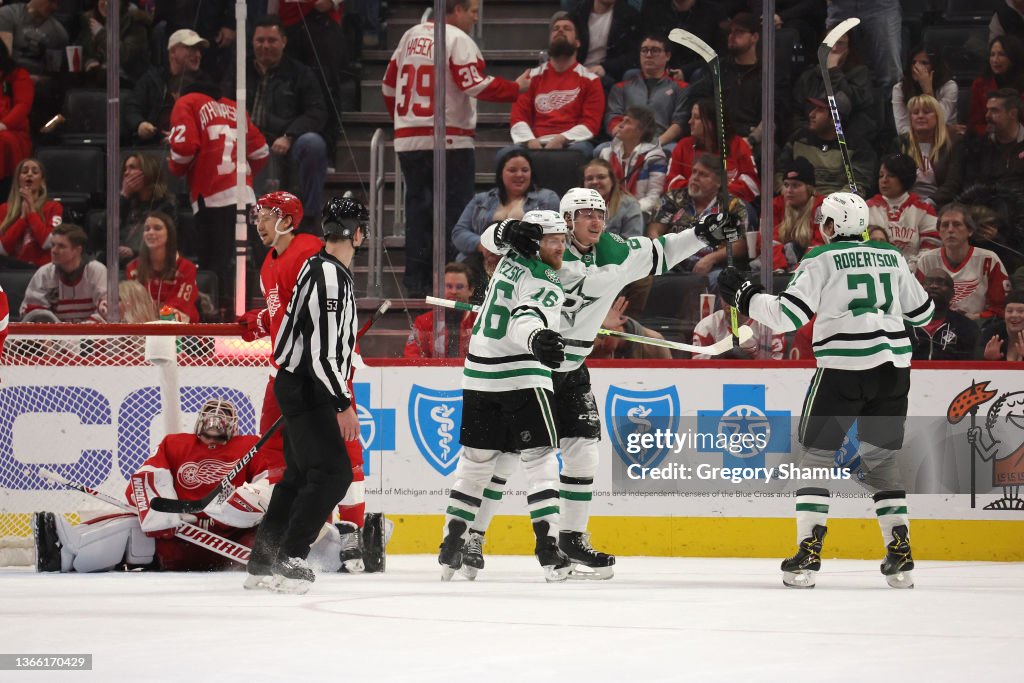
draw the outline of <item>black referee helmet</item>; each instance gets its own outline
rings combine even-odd
[[[357,228],[361,228],[365,239],[369,237],[368,211],[363,204],[356,200],[348,197],[330,199],[326,205],[323,212],[322,227],[324,238],[332,236],[343,239],[352,239]]]

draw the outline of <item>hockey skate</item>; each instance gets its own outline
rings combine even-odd
[[[450,581],[456,571],[462,567],[463,561],[463,548],[465,544],[464,534],[467,528],[464,521],[452,520],[448,523],[447,532],[440,546],[438,560],[442,568],[441,581]]]
[[[366,573],[384,572],[386,567],[386,546],[393,531],[394,523],[384,517],[383,513],[366,513],[364,520],[364,526],[362,532],[362,554],[364,569]]]
[[[914,588],[912,573],[914,565],[910,547],[907,527],[903,524],[893,527],[892,534],[893,539],[887,546],[887,554],[880,567],[882,573],[885,577],[889,586],[896,588]]]
[[[478,571],[484,568],[485,562],[482,553],[483,533],[471,530],[463,551],[463,565],[459,571],[468,579],[473,580],[476,578]]]
[[[812,530],[812,535],[802,540],[795,555],[782,561],[781,566],[783,573],[783,582],[787,587],[796,588],[814,588],[816,581],[815,575],[821,566],[821,559],[820,555],[824,538],[828,529],[822,525],[815,525]]]
[[[273,577],[268,587],[273,592],[304,595],[309,590],[315,580],[315,574],[304,558],[291,557],[284,560],[278,560],[273,567]]]
[[[61,572],[61,562],[60,541],[57,532],[55,515],[51,512],[39,512],[32,514],[30,521],[36,553],[36,572]]]
[[[570,561],[560,549],[554,539],[549,536],[538,542],[535,548],[535,554],[543,569],[546,582],[561,582],[567,580],[572,565]]]
[[[335,525],[340,535],[341,548],[340,553],[341,566],[339,570],[342,573],[355,573],[364,571],[363,551],[360,530],[354,524],[346,522],[340,522]]]
[[[558,546],[572,564],[567,578],[589,580],[606,580],[612,578],[614,573],[615,556],[595,550],[589,543],[590,533],[567,531],[560,531]]]

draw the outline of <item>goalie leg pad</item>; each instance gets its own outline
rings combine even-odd
[[[311,547],[306,561],[314,571],[321,573],[335,573],[341,570],[340,552],[342,548],[339,529],[333,524],[325,524],[322,528],[319,535]]]
[[[386,543],[387,539],[386,522],[383,513],[367,513],[362,531],[364,572],[369,573],[385,572],[386,567]]]
[[[74,526],[61,516],[56,516],[56,529],[62,545],[62,572],[65,564],[69,565],[67,571],[73,570],[80,573],[108,571],[131,558],[131,564],[148,564],[152,562],[155,551],[155,540],[143,535],[138,518],[134,515],[122,514]]]

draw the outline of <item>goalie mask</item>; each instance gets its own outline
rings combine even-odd
[[[210,399],[200,408],[195,427],[195,434],[199,437],[206,437],[224,443],[237,435],[239,421],[236,409],[231,402],[221,399]]]
[[[863,240],[869,224],[869,210],[864,200],[856,194],[847,192],[835,192],[830,194],[824,199],[820,208],[819,230],[826,243],[845,238],[855,238]],[[833,232],[831,236],[827,234],[824,228],[829,218],[833,220]]]

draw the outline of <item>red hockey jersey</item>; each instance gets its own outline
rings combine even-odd
[[[40,266],[50,263],[50,237],[53,229],[62,223],[63,205],[55,201],[45,201],[41,212],[31,212],[25,217],[20,217],[13,222],[0,237],[0,245],[2,253],[18,260]],[[5,202],[0,207],[0,222],[6,217],[9,207]]]
[[[955,267],[947,260],[944,250],[940,248],[927,251],[919,256],[916,275],[922,282],[927,274],[935,270],[943,270],[952,277],[954,285],[954,291],[950,308],[972,318],[983,318],[1002,317],[1004,311],[1006,294],[1010,285],[1006,270],[999,257],[993,251],[971,246],[963,262]]]
[[[9,318],[9,303],[6,294],[0,286],[0,358],[2,358],[4,343],[8,334]]]
[[[760,195],[759,178],[751,147],[742,137],[735,135],[730,139],[727,159],[728,189],[730,195],[738,197],[748,202],[752,202]],[[702,152],[695,148],[695,139],[691,136],[679,141],[673,150],[667,175],[668,179],[667,189],[685,188],[688,184],[693,164]]]
[[[206,206],[213,207],[231,206],[236,203],[235,187],[236,177],[236,102],[227,98],[216,100],[202,93],[190,93],[177,99],[171,114],[170,155],[168,162],[170,172],[178,176],[187,175],[193,211],[198,211],[198,199],[202,197]],[[248,161],[246,203],[255,203],[255,197],[252,188],[252,177],[262,169],[269,160],[269,148],[263,136],[247,117],[246,154]]]
[[[543,142],[548,138],[557,134],[562,135],[572,142],[588,140],[594,137],[600,130],[605,107],[605,97],[600,78],[578,63],[560,73],[555,70],[550,61],[531,70],[531,81],[528,90],[519,95],[511,111],[511,134],[513,142],[520,144],[537,138]]]
[[[439,337],[434,337],[434,311],[429,311],[415,318],[413,328],[408,336],[404,352],[404,358],[446,358],[448,336],[447,329],[444,329]],[[467,354],[473,326],[477,317],[476,313],[466,313],[461,321],[460,326],[459,355],[464,358]]]
[[[269,330],[272,343],[275,348],[279,329],[294,289],[299,271],[308,259],[323,248],[323,242],[318,238],[308,233],[298,233],[293,239],[286,249],[279,255],[273,248],[267,255],[260,270],[260,286],[267,305],[266,311],[269,318]],[[270,362],[277,367],[271,353]]]
[[[941,242],[937,229],[937,221],[936,212],[933,206],[914,193],[905,193],[894,200],[888,200],[882,194],[877,194],[866,202],[869,209],[869,224],[884,227],[889,234],[890,242],[899,248],[913,273],[916,269],[920,253],[940,246]]]
[[[188,318],[180,322],[199,322],[197,303],[199,294],[197,284],[197,268],[192,262],[179,255],[176,262],[175,276],[173,280],[164,280],[157,278],[142,283],[148,290],[158,309],[164,306],[168,306],[180,312]],[[126,278],[133,280],[138,280],[138,258],[131,261],[126,267]]]

